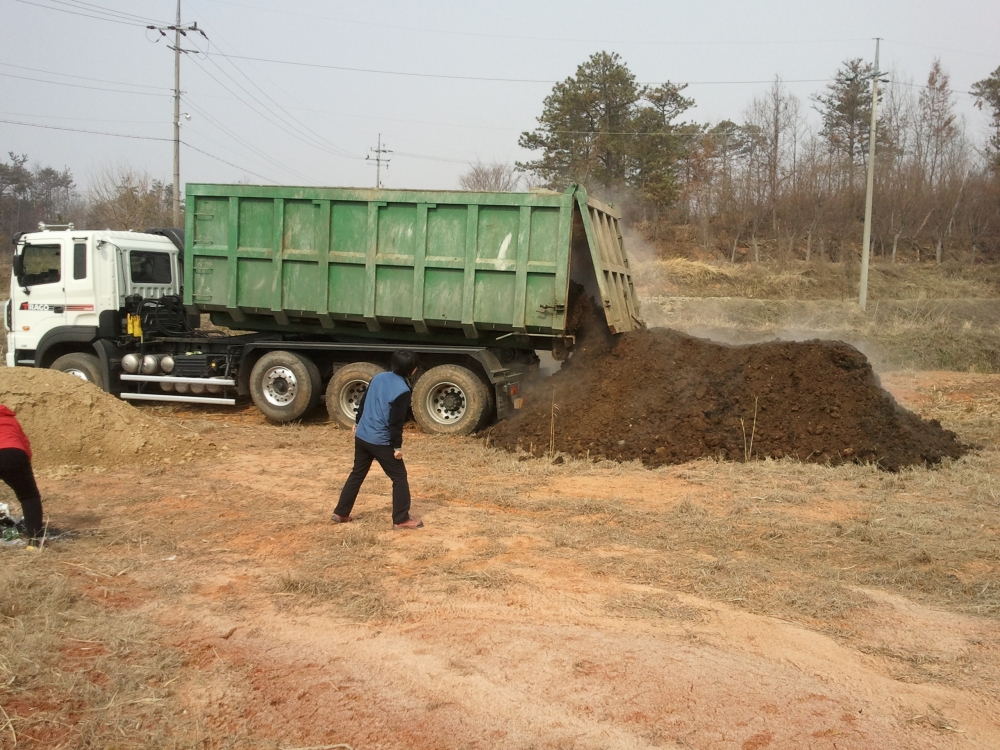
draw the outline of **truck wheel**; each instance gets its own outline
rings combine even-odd
[[[326,405],[330,418],[341,427],[349,429],[355,426],[358,406],[367,389],[372,377],[386,371],[378,365],[366,362],[358,362],[346,365],[337,370],[329,382],[325,396]]]
[[[486,384],[467,368],[455,365],[440,365],[429,370],[420,377],[413,390],[412,408],[416,421],[427,432],[440,434],[467,435],[476,430],[484,419],[490,400]]]
[[[268,352],[260,358],[251,370],[250,381],[251,397],[258,409],[269,419],[279,422],[287,422],[299,419],[317,404],[321,387],[318,367],[308,359],[294,353],[280,350]]]
[[[106,390],[99,360],[96,355],[78,352],[63,355],[55,360],[50,366],[51,369],[67,373],[94,384],[103,390]]]

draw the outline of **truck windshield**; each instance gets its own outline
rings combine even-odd
[[[148,284],[171,284],[170,254],[161,252],[131,250],[130,255],[130,261],[131,279],[133,283]]]
[[[22,253],[24,273],[19,281],[24,287],[59,282],[61,278],[61,249],[59,245],[25,245]]]

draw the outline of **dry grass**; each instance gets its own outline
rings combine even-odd
[[[355,522],[344,528],[339,538],[339,544],[314,548],[296,559],[294,564],[279,572],[271,580],[270,589],[279,594],[291,594],[293,598],[277,600],[278,607],[300,604],[311,606],[332,605],[340,615],[356,621],[382,620],[391,618],[398,610],[398,602],[394,601],[387,592],[384,571],[387,566],[384,539],[369,526]]]
[[[635,283],[640,294],[647,296],[706,297],[731,297],[753,299],[843,300],[856,298],[859,279],[859,267],[857,263],[809,262],[800,261],[755,263],[709,263],[681,258],[633,260],[631,266]],[[956,263],[947,263],[940,266],[924,264],[890,264],[874,261],[869,273],[869,298],[875,300],[995,298],[1000,292],[1000,267],[991,265],[970,266]]]
[[[34,554],[15,550],[6,552],[0,571],[0,591],[4,591],[0,612],[0,704],[11,721],[0,735],[0,747],[38,748],[87,747],[149,748],[190,748],[190,719],[175,715],[171,684],[180,676],[183,665],[182,654],[160,642],[158,629],[139,613],[107,606],[106,602],[114,600],[121,580],[112,571],[129,564],[128,558],[88,556],[85,563],[72,562],[57,550]],[[171,738],[163,732],[172,725]]]

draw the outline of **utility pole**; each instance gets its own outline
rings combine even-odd
[[[380,189],[382,186],[380,178],[381,168],[382,163],[384,160],[387,170],[391,158],[383,158],[383,154],[392,154],[392,151],[384,148],[381,141],[381,132],[378,135],[378,143],[377,148],[369,149],[375,155],[374,160],[371,155],[366,156],[366,161],[374,161],[376,165],[376,188]]]
[[[181,35],[186,36],[189,31],[200,33],[203,37],[207,38],[204,32],[198,28],[196,22],[186,26],[181,24],[181,1],[177,0],[176,13],[176,21],[174,25],[163,27],[148,25],[146,29],[158,31],[161,37],[166,37],[168,31],[174,31],[174,42],[172,46],[168,44],[168,48],[174,51],[174,90],[173,141],[174,145],[173,158],[173,174],[172,207],[173,223],[176,228],[181,225],[180,205],[180,59],[181,53],[197,52],[197,49],[182,49],[181,44]]]
[[[180,224],[180,200],[179,196],[180,190],[180,38],[181,16],[181,0],[177,0],[176,12],[174,51],[174,76],[175,80],[174,97],[173,131],[174,135],[172,209],[173,225],[177,228]]]
[[[859,296],[859,305],[862,310],[866,310],[869,266],[872,214],[875,150],[876,140],[877,118],[879,72],[879,50],[880,38],[876,38],[876,49],[874,67],[874,72],[872,78],[872,99],[866,193],[866,204],[863,236]]]

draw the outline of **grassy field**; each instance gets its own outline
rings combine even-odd
[[[847,341],[864,352],[878,369],[938,369],[1000,373],[1000,267],[873,265],[866,311],[857,306],[857,267],[833,263],[735,264],[717,265],[677,258],[669,260],[638,260],[632,264],[643,317],[650,326],[663,326],[730,343],[749,343],[775,338],[795,339],[826,338]]]

